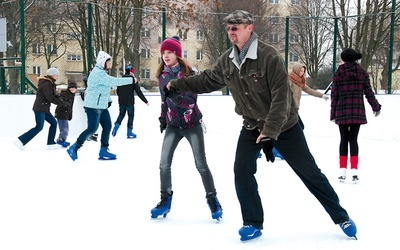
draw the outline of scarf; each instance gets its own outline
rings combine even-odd
[[[255,39],[258,38],[258,35],[253,32],[250,38],[246,43],[243,48],[242,51],[239,52],[239,51],[237,47],[238,46],[234,46],[233,48],[234,52],[234,56],[239,65],[241,65],[242,62],[246,56],[247,53],[250,46]]]
[[[300,87],[301,88],[303,88],[305,85],[305,76],[301,77],[295,73],[293,72],[292,71],[289,75],[289,80],[290,80]]]

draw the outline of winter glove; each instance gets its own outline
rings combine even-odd
[[[109,103],[108,101],[108,108],[110,108],[112,104],[111,100]]]
[[[165,118],[159,117],[160,125],[160,131],[162,134],[165,129],[166,129],[167,125],[166,120]]]
[[[269,137],[265,137],[261,139],[261,143],[263,150],[264,153],[268,162],[271,161],[271,163],[273,163],[275,159],[275,157],[273,153],[274,143],[274,139],[273,139]]]
[[[373,112],[375,116],[376,117],[380,115],[381,111],[379,110],[380,111],[375,111]]]
[[[323,95],[322,98],[323,99],[326,101],[330,100],[329,99],[329,96],[325,95]]]
[[[180,94],[175,88],[171,87],[169,91],[166,86],[163,89],[164,92],[166,97],[171,99],[174,103],[178,104],[182,100],[182,96]]]

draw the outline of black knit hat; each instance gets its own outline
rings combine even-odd
[[[354,49],[348,48],[344,50],[343,50],[341,54],[341,59],[345,62],[353,62],[362,58],[362,54],[358,52],[357,53]]]
[[[77,88],[77,86],[76,82],[73,81],[69,81],[68,84],[68,89],[71,88]]]

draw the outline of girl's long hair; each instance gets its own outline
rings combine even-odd
[[[180,70],[183,76],[188,76],[191,74],[192,68],[189,63],[185,60],[179,57],[177,57],[178,63],[180,64],[181,68]],[[161,62],[158,67],[156,74],[157,80],[159,77],[162,73],[164,69],[165,63],[163,59],[161,57]]]

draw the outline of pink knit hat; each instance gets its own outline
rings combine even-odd
[[[173,36],[172,38],[168,38],[163,41],[161,45],[160,52],[163,53],[163,51],[168,50],[174,52],[178,57],[182,57],[182,46],[180,42],[180,40],[178,36]]]

